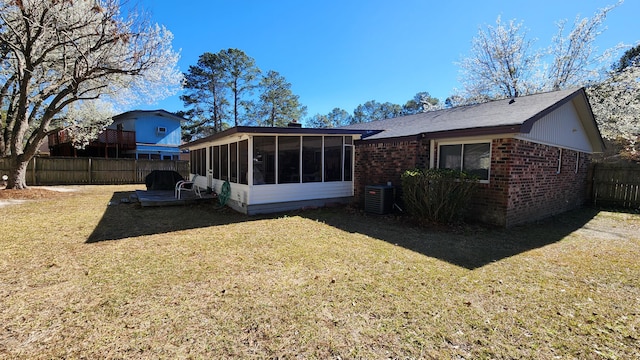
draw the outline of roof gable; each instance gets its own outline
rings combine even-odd
[[[592,153],[594,151],[593,147],[586,133],[577,111],[571,101],[563,105],[556,110],[551,112],[532,124],[531,128],[528,133],[521,133],[515,137],[531,141],[552,145],[561,146],[575,150]]]

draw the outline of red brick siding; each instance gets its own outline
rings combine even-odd
[[[429,141],[415,140],[405,140],[407,141],[389,142],[381,142],[377,143],[364,141],[356,143],[355,152],[354,185],[355,199],[357,203],[362,205],[364,202],[364,188],[368,185],[382,185],[391,182],[397,188],[401,185],[401,174],[406,170],[418,167],[428,167],[429,161]]]
[[[533,221],[567,211],[582,205],[587,199],[587,174],[590,158],[588,154],[580,153],[578,170],[576,174],[576,151],[562,149],[562,167],[558,174],[558,155],[561,148],[510,138],[492,140],[492,153],[489,184],[480,184],[472,201],[470,215],[481,221],[502,226],[510,226]]]
[[[539,219],[571,210],[584,204],[588,197],[587,190],[587,174],[590,158],[588,154],[580,153],[578,167],[576,172],[577,151],[562,149],[560,172],[558,169],[558,158],[561,150],[557,147],[533,143],[522,140],[508,139],[514,146],[513,151],[510,155],[510,165],[509,196],[505,226],[510,226]]]
[[[470,207],[469,215],[481,221],[502,226],[510,226],[543,218],[569,210],[581,205],[587,200],[587,171],[590,161],[590,154],[580,153],[579,166],[576,174],[576,151],[562,149],[562,163],[561,172],[557,173],[559,148],[511,138],[492,140],[490,179],[489,184],[480,184]],[[389,180],[397,187],[401,185],[400,176],[407,169],[429,166],[429,140],[415,140],[390,143],[377,143],[361,142],[356,144],[355,186],[355,200],[362,205],[364,201],[364,186],[374,184],[386,184]]]
[[[476,219],[486,223],[504,226],[507,212],[508,200],[508,194],[510,175],[510,154],[514,152],[515,146],[512,142],[513,139],[503,139],[499,140],[493,140],[491,146],[491,161],[489,173],[489,184],[478,184],[478,188],[471,201],[470,210],[467,214],[470,218]]]

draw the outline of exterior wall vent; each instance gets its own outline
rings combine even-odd
[[[373,185],[365,186],[365,211],[370,213],[379,214],[386,214],[391,212],[394,201],[394,190],[393,186]]]
[[[159,135],[161,135],[166,134],[167,130],[166,127],[157,127],[156,129],[156,133]]]

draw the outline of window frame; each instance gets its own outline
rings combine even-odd
[[[220,180],[227,181],[229,181],[229,143],[224,144],[220,145]]]
[[[344,142],[345,144],[344,136],[337,135],[335,136],[324,136],[323,143],[323,182],[344,182],[344,159],[345,153]],[[339,140],[340,144],[332,144],[329,140]],[[333,153],[337,151],[340,153]],[[328,144],[330,144],[328,148]]]
[[[228,179],[230,183],[239,183],[239,177],[238,148],[238,142],[230,142],[228,147],[229,153],[228,158],[229,156],[229,179]]]
[[[342,181],[354,181],[355,154],[355,146],[353,143],[353,138],[345,136],[343,140],[343,168]]]
[[[333,182],[354,182],[355,176],[355,147],[353,137],[344,135],[308,135],[254,135],[247,139],[210,145],[205,149],[210,170],[210,174],[214,180],[226,180],[230,182],[245,185],[275,185],[313,183],[319,184]],[[304,169],[305,140],[312,140],[315,144],[313,150],[318,176],[311,180],[305,180],[305,175],[310,175]],[[339,152],[339,159],[335,161],[334,179],[329,180],[326,173],[327,157],[327,138],[336,138],[333,150]],[[283,152],[295,151],[297,147],[297,155],[295,160],[289,164],[295,168],[295,174],[282,171],[281,167],[284,163]],[[283,144],[292,141],[296,145],[284,151]],[[258,169],[261,174],[260,179],[256,178]],[[248,175],[249,170],[253,172],[250,179]]]
[[[323,159],[324,137],[319,135],[313,135],[309,136],[302,136],[301,162],[302,182],[304,183],[319,182],[323,182]]]
[[[190,160],[190,173],[205,176],[207,167],[207,156],[208,148],[199,148],[194,150],[190,150],[189,156]]]
[[[441,147],[449,145],[461,145],[460,168],[464,172],[465,152],[465,145],[482,144],[489,144],[489,165],[487,171],[487,179],[479,179],[479,183],[486,184],[490,183],[491,173],[492,158],[491,157],[493,145],[493,141],[489,139],[483,139],[479,140],[455,140],[441,141],[437,142],[437,154],[436,159],[435,168],[440,169],[441,155]]]
[[[302,183],[301,178],[302,136],[277,136],[277,159],[276,168],[277,176],[276,184],[295,184]],[[288,170],[284,166],[285,164],[289,166]],[[297,147],[297,155],[294,153]]]
[[[248,139],[245,139],[238,142],[238,170],[239,184],[248,185],[249,158],[249,147],[248,143],[249,143]]]
[[[220,146],[218,145],[213,145],[215,146],[211,146],[211,174],[213,179],[219,179],[220,175]]]
[[[276,184],[276,179],[278,170],[277,165],[278,150],[277,145],[277,136],[271,135],[259,135],[254,137],[253,135],[251,147],[253,162],[251,169],[253,173],[252,178],[252,185],[272,185]],[[273,148],[270,152],[269,147]],[[259,174],[259,179],[257,178],[257,174]]]

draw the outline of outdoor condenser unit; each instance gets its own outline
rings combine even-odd
[[[381,185],[377,186],[373,185],[365,186],[365,211],[368,212],[378,214],[386,214],[391,212],[394,201],[394,190],[393,186],[385,186]]]

